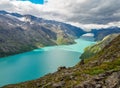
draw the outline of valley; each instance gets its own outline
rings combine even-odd
[[[0,76],[0,86],[6,85],[9,84],[13,84],[21,82],[29,81],[30,80],[34,80],[43,76],[49,73],[53,73],[53,72],[57,71],[58,68],[62,66],[71,67],[77,64],[80,60],[79,58],[82,53],[84,52],[84,48],[95,43],[94,41],[88,41],[81,39],[77,39],[75,40],[76,44],[68,45],[51,46],[45,47],[38,49],[36,49],[32,51],[20,54],[14,55],[8,57],[0,58],[0,71],[1,69]]]
[[[51,73],[47,75],[36,80],[26,82],[22,83],[5,86],[2,88],[29,88],[43,88],[41,87],[50,88],[85,88],[104,88],[102,87],[109,88],[119,88],[120,84],[120,78],[119,80],[120,74],[119,75],[120,71],[120,35],[119,35],[112,40],[112,41],[96,54],[92,57],[88,59],[84,59],[75,66],[73,67],[67,67],[69,68],[63,67],[59,68],[56,72],[51,74]]]
[[[111,26],[103,28],[95,28],[88,31],[82,28],[74,26],[70,24],[65,23],[52,20],[49,20],[34,16],[29,14],[25,14],[13,13],[2,10],[0,10],[0,87],[5,88],[119,88],[120,86],[120,74],[119,76],[120,70],[120,32],[120,26]]]

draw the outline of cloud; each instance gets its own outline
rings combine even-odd
[[[120,21],[116,21],[118,22],[112,22],[105,24],[82,24],[78,22],[68,22],[68,23],[78,27],[80,27],[86,31],[90,31],[91,29],[95,29],[95,28],[99,29],[102,28],[106,28],[115,26],[120,27]]]
[[[0,8],[1,10],[5,10],[13,12],[19,12],[23,14],[30,14],[38,16],[44,18],[54,20],[56,20],[73,24],[74,25],[85,28],[87,30],[91,29],[92,28],[96,28],[112,26],[120,26],[120,0],[48,0],[48,3],[43,4],[45,5],[35,4],[33,3],[28,0],[27,1],[13,0],[1,0],[0,4]]]
[[[74,14],[73,17],[66,19],[69,21],[71,21],[90,24],[93,23],[102,24],[106,24],[112,21],[112,22],[115,21],[119,21],[120,19],[120,15],[113,15],[116,13],[118,14],[120,11],[120,1],[116,0],[87,0],[86,2],[81,5],[80,3],[76,3],[76,6],[72,6],[73,8],[72,13]]]

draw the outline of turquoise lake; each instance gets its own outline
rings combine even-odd
[[[36,79],[41,77],[49,73],[52,73],[58,70],[56,69],[61,66],[71,67],[75,65],[80,61],[79,56],[80,58],[81,53],[83,53],[85,47],[89,46],[90,45],[96,43],[93,41],[89,41],[81,39],[76,39],[76,44],[70,45],[52,46],[42,48],[33,50],[33,51],[28,52],[11,56],[3,58],[0,58],[0,86],[8,85],[9,84],[13,84],[21,82],[24,82],[30,80]]]

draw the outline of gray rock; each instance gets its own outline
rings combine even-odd
[[[55,88],[62,88],[65,84],[65,82],[63,81],[57,83],[53,83],[52,87]]]
[[[89,79],[91,80],[85,81],[84,82],[79,84],[80,85],[75,86],[75,88],[120,88],[120,71],[118,72],[110,71],[105,73],[98,75],[100,76],[94,76],[96,77]]]
[[[106,86],[109,88],[119,88],[120,86],[120,72],[113,72],[115,73],[111,74],[112,75],[108,77],[105,81]]]

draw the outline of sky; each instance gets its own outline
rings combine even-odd
[[[27,0],[29,1],[36,4],[43,4],[44,2],[44,0]],[[20,0],[23,1],[28,1],[26,0]]]
[[[82,28],[88,31],[92,29],[93,28],[104,28],[112,26],[119,26],[120,28],[120,0],[47,0],[47,3],[43,3],[43,1],[41,0],[0,0],[0,10],[5,10],[11,12],[17,12],[23,14],[29,14],[33,15],[47,19],[59,21],[71,24]]]

